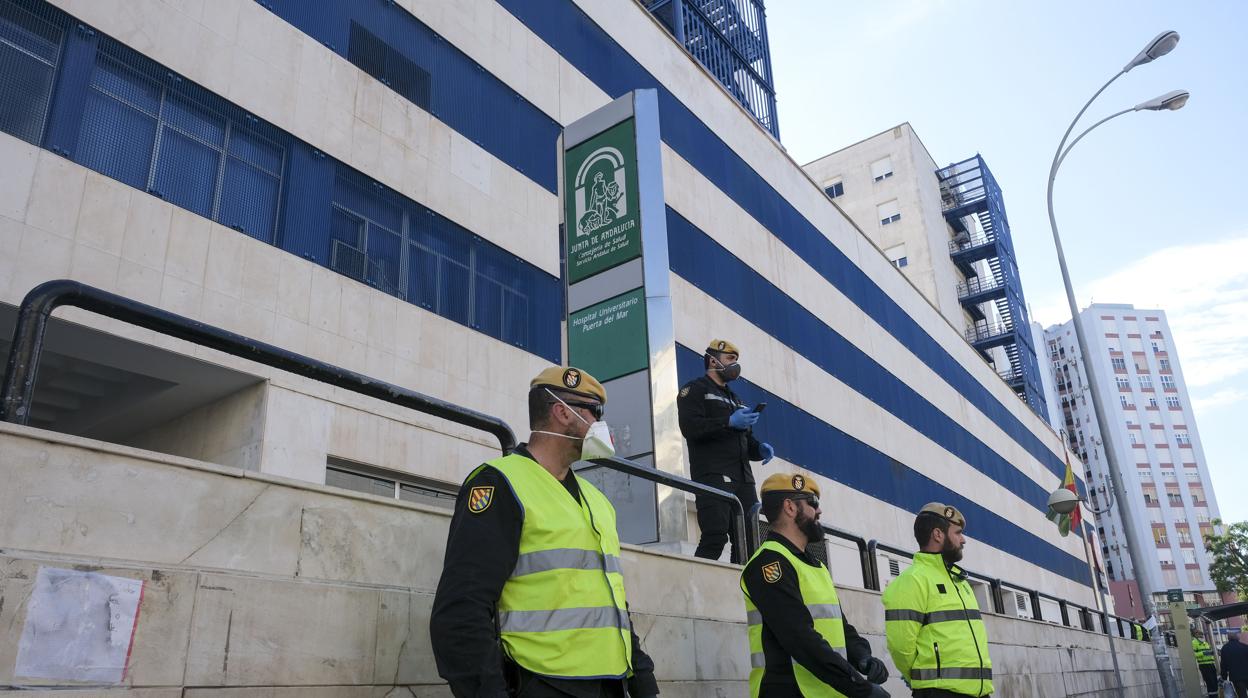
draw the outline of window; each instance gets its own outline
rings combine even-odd
[[[831,198],[836,198],[844,194],[844,185],[842,179],[838,177],[824,183],[824,192]]]
[[[1167,532],[1164,526],[1154,526],[1152,530],[1155,543],[1158,547],[1168,547],[1169,545]]]
[[[1159,405],[1155,397],[1148,397],[1148,407],[1155,409],[1159,408]]]
[[[1167,358],[1159,358],[1159,366],[1160,370],[1164,372],[1171,370],[1170,360]]]
[[[1166,396],[1166,403],[1169,409],[1176,410],[1181,408],[1181,404],[1179,398],[1176,396]]]
[[[1190,565],[1196,564],[1194,550],[1190,549],[1183,549],[1182,553],[1185,564]]]
[[[1174,390],[1175,386],[1173,377],[1171,375],[1161,374],[1160,379],[1163,389],[1170,390]]]
[[[878,182],[882,181],[893,176],[893,168],[890,157],[886,157],[871,163],[871,174],[874,182]]]
[[[264,241],[273,241],[286,154],[282,134],[229,104],[157,66],[111,40],[103,40],[91,78],[80,129],[76,159],[87,167],[157,196],[173,204]]]
[[[1194,586],[1201,587],[1203,584],[1203,576],[1199,567],[1192,567],[1186,569],[1188,584]]]
[[[1135,431],[1129,431],[1128,436],[1129,440],[1132,445],[1138,445],[1138,439],[1137,435]]]
[[[1113,369],[1117,372],[1124,372],[1124,374],[1126,370],[1125,365],[1125,359],[1122,357],[1111,357],[1111,362]]]
[[[327,460],[325,485],[383,497],[452,508],[456,498],[457,488],[453,485],[377,468],[332,457]]]
[[[12,2],[5,2],[0,8],[0,95],[6,95],[0,107],[0,130],[37,146],[42,140],[61,49],[64,30],[61,22],[54,23],[33,14]]]
[[[883,252],[892,265],[899,269],[908,266],[908,260],[906,253],[905,245],[903,244],[889,248]]]
[[[1189,545],[1193,544],[1191,533],[1189,527],[1176,527],[1179,536],[1179,540],[1181,544]]]
[[[1120,390],[1130,390],[1130,382],[1128,378],[1124,376],[1117,376],[1116,381],[1117,385]]]
[[[1125,395],[1120,395],[1120,403],[1122,408],[1127,409],[1129,405],[1128,397]]]
[[[1186,432],[1175,432],[1175,438],[1176,442],[1180,445],[1190,445],[1191,443],[1190,435]]]
[[[881,225],[887,225],[899,221],[901,218],[898,201],[894,199],[877,206],[877,212]]]
[[[1182,507],[1183,505],[1181,494],[1177,492],[1167,492],[1167,496],[1168,504],[1172,507]]]
[[[1153,390],[1153,386],[1151,376],[1147,375],[1140,375],[1139,378],[1141,390]]]

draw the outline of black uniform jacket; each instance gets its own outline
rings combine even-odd
[[[450,527],[443,570],[435,596],[430,623],[432,646],[439,675],[449,683],[455,697],[505,697],[509,680],[514,684],[520,669],[503,655],[496,625],[496,605],[505,582],[510,576],[518,559],[524,511],[507,480],[496,468],[486,466],[464,483],[459,493]],[[642,650],[637,635],[632,633],[634,674],[628,681],[630,696],[652,696],[658,694],[653,662]],[[542,679],[571,696],[600,696],[599,681]],[[467,511],[469,489],[479,486],[494,486],[494,495],[487,509],[476,515]],[[574,474],[570,473],[564,482],[571,496],[580,501],[579,485]],[[523,444],[515,449],[516,454],[533,458]]]
[[[1236,640],[1227,642],[1221,649],[1221,676],[1232,681],[1241,682],[1248,681],[1248,645]]]
[[[759,443],[750,430],[736,430],[728,427],[728,417],[744,404],[728,386],[721,387],[704,375],[684,385],[678,395],[679,426],[688,445],[691,473],[694,479],[711,474],[722,474],[737,482],[755,482],[749,461],[762,459]]]
[[[834,689],[852,698],[866,697],[872,693],[872,684],[852,667],[872,655],[869,643],[860,636],[845,617],[844,624],[848,660],[833,649],[814,627],[814,622],[803,600],[796,572],[787,558],[775,551],[764,550],[744,567],[742,578],[751,599],[763,617],[762,643],[765,660],[765,669],[759,698],[801,698],[791,663],[796,661]],[[780,543],[799,559],[815,568],[820,563],[779,534],[773,533],[767,539]],[[770,563],[779,563],[782,572],[776,582],[769,583],[764,579],[762,568]]]

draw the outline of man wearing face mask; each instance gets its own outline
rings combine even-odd
[[[615,452],[603,416],[606,392],[595,378],[576,368],[550,367],[531,381],[528,402],[531,438],[508,455],[482,464],[469,475],[460,491],[449,529],[444,566],[435,596],[430,623],[432,647],[438,671],[456,697],[595,698],[651,697],[659,694],[652,663],[632,631],[620,567],[620,548],[614,508],[601,492],[571,471],[573,461],[611,456]]]
[[[750,430],[760,419],[760,413],[747,407],[727,385],[741,373],[738,347],[725,340],[711,340],[704,354],[705,374],[682,386],[677,399],[680,429],[688,445],[692,480],[735,494],[747,512],[758,500],[755,491],[755,480],[750,461],[768,462],[774,456],[771,446],[756,439]],[[723,501],[706,497],[697,497],[696,507],[701,536],[695,556],[718,560],[728,540],[732,519],[730,506]],[[733,549],[731,560],[740,562],[740,551]]]
[[[860,636],[844,616],[833,580],[826,566],[805,551],[807,544],[824,540],[820,519],[819,487],[812,479],[800,474],[774,474],[762,484],[762,508],[772,532],[743,568],[740,584],[745,597],[752,668],[749,678],[750,698],[797,698],[808,696],[863,698],[887,698],[890,694],[879,686],[889,678],[884,662],[872,656],[870,644]]]
[[[993,692],[992,675],[986,632],[974,593],[957,563],[963,556],[965,518],[955,507],[934,502],[924,505],[915,520],[914,533],[920,548],[911,565],[887,586],[883,594],[887,646],[897,668],[916,696],[927,698],[960,698],[964,696],[987,696]]]

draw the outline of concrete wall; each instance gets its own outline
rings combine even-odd
[[[449,514],[444,510],[339,491],[312,484],[21,427],[0,425],[0,466],[6,485],[0,496],[0,688],[78,689],[72,695],[203,696],[447,696],[436,675],[426,629],[439,572]],[[749,667],[738,567],[630,548],[624,554],[626,582],[638,632],[656,665],[664,696],[741,696]],[[126,676],[119,685],[84,693],[88,685],[65,680],[33,680],[13,675],[33,584],[40,567],[68,568],[142,580],[146,583]],[[1032,621],[988,616],[999,696],[1028,697],[1107,695],[1106,637]],[[841,595],[847,616],[884,657],[882,613],[877,594],[845,586]],[[1148,646],[1126,640],[1118,645],[1133,697],[1155,696]],[[887,687],[902,696],[903,688],[894,678]]]
[[[546,365],[544,360],[87,170],[56,155],[0,134],[0,159],[7,164],[0,187],[0,299],[12,305],[34,284],[53,278],[72,278],[350,369],[522,424],[527,379]],[[429,113],[406,101],[317,41],[249,0],[52,0],[75,17],[552,274],[558,273],[558,198]],[[1061,453],[1057,439],[962,339],[962,323],[950,323],[821,192],[786,154],[637,2],[578,0],[574,3],[712,131],[964,369],[1006,413],[1053,453]],[[403,410],[83,313],[65,312],[59,316],[255,375],[269,381],[260,472],[322,482],[326,455],[456,483],[491,450],[487,438]],[[790,248],[713,183],[718,173],[700,172],[666,143],[662,149],[666,204],[915,391],[1044,491],[1060,480],[998,422],[923,361],[920,355]],[[712,336],[728,336],[745,348],[749,381],[935,482],[953,482],[1041,544],[1081,557],[1082,545],[1059,536],[1037,508],[909,424],[687,281],[672,277],[677,342],[696,351]],[[608,102],[612,97],[503,6],[492,0],[403,0],[397,3],[541,110],[565,124]],[[757,474],[800,469],[815,477],[844,519],[831,522],[897,545],[909,544],[912,512],[812,471],[853,465],[785,462],[782,454]],[[1032,581],[1048,593],[1092,605],[1091,588],[1017,555],[979,544],[975,555],[985,573]],[[188,541],[204,533],[190,528],[176,534]]]

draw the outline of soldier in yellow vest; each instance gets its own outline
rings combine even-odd
[[[801,474],[774,474],[762,484],[762,510],[772,528],[768,538],[746,564],[740,579],[746,606],[752,669],[748,680],[751,698],[843,697],[856,698],[886,698],[890,695],[880,686],[889,676],[884,663],[872,655],[870,646],[845,619],[830,572],[821,562],[804,551],[808,544],[822,540],[818,484]]]
[[[1216,697],[1218,692],[1218,680],[1213,650],[1210,645],[1197,635],[1198,629],[1192,625],[1192,645],[1198,667],[1206,686],[1207,695]]]
[[[882,600],[885,610],[887,646],[897,668],[912,690],[914,696],[925,698],[959,698],[963,696],[985,696],[993,693],[992,674],[986,632],[976,598],[962,571],[956,564],[963,557],[965,517],[954,507],[930,502],[922,508],[915,521],[914,532],[920,548],[911,565],[885,589]]]
[[[577,368],[550,367],[531,381],[528,402],[531,438],[508,455],[476,467],[461,488],[450,527],[443,570],[433,604],[430,631],[437,669],[456,697],[502,697],[647,698],[659,694],[651,662],[631,627],[620,564],[620,548],[614,508],[601,492],[571,471],[572,462],[613,455],[613,445],[602,417],[607,395],[598,380]]]

